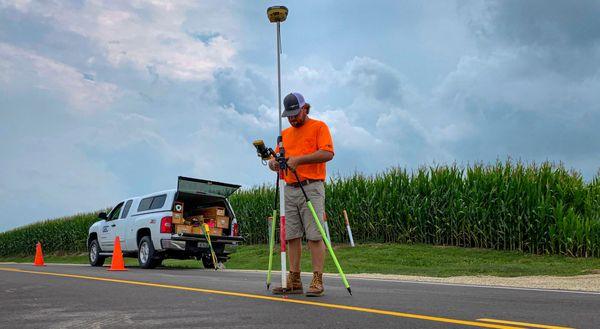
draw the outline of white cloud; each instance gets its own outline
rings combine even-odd
[[[87,110],[107,108],[120,94],[117,86],[109,83],[91,81],[75,68],[24,49],[0,42],[0,65],[2,72],[2,82],[9,85],[16,81],[29,77],[35,85],[31,86],[39,89],[61,94],[65,96],[72,108],[79,110]]]
[[[108,62],[115,66],[131,65],[138,70],[144,72],[150,67],[159,75],[178,80],[210,80],[214,70],[223,67],[230,67],[235,50],[232,42],[221,35],[216,35],[206,42],[196,39],[184,29],[188,12],[197,9],[211,11],[212,7],[192,1],[155,1],[113,2],[97,0],[84,2],[81,6],[64,2],[31,2],[15,5],[16,9],[51,21],[56,28],[78,34],[93,42],[104,55]],[[226,16],[221,16],[222,20],[227,20]]]
[[[319,118],[328,124],[332,135],[336,137],[334,142],[336,149],[339,145],[341,148],[366,151],[379,146],[383,142],[372,134],[362,126],[353,124],[344,111],[338,110],[329,110],[322,113]]]
[[[0,7],[13,7],[21,11],[27,11],[32,2],[32,0],[0,0]]]

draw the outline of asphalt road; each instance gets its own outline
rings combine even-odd
[[[0,264],[0,328],[119,328],[134,327],[157,328],[340,328],[535,328],[600,328],[600,294],[484,287],[380,280],[351,279],[353,296],[349,295],[336,276],[325,277],[326,296],[319,298],[291,295],[286,298],[269,294],[265,289],[265,273],[192,269],[164,269],[146,270],[131,268],[126,272],[110,272],[105,268],[71,265],[49,265],[45,267],[36,267],[26,264]],[[310,283],[310,276],[302,276],[305,287]],[[274,282],[279,282],[279,276],[275,273]]]

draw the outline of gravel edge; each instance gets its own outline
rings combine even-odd
[[[364,273],[347,275],[348,278],[382,279],[387,280],[410,281],[442,283],[474,285],[512,287],[525,288],[549,289],[596,292],[600,292],[600,274],[594,274],[574,276],[531,276],[509,277],[485,276],[459,276],[442,278],[438,277],[413,276],[409,275],[393,275]]]

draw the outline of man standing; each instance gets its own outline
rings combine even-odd
[[[306,294],[314,297],[323,295],[324,291],[322,278],[325,253],[325,244],[299,186],[303,186],[323,226],[323,220],[325,197],[324,183],[326,176],[326,162],[331,160],[334,156],[333,142],[328,127],[324,122],[309,118],[310,104],[306,103],[303,96],[298,93],[291,93],[284,98],[284,111],[281,117],[287,117],[291,127],[282,131],[282,138],[288,167],[297,171],[299,182],[291,170],[287,170],[284,177],[286,182],[285,191],[286,234],[289,252],[290,270],[287,279],[287,288],[285,292],[280,286],[273,289],[273,294],[303,294],[303,288],[300,275],[300,265],[302,249],[302,238],[304,234],[308,242],[312,260],[313,278]],[[269,162],[269,168],[274,171],[279,171],[279,164],[272,158]]]

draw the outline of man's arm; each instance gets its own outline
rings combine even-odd
[[[292,156],[288,158],[287,162],[288,166],[292,169],[296,169],[300,165],[304,164],[317,163],[321,163],[329,161],[334,158],[334,153],[329,151],[322,150],[318,150],[310,154],[299,156]]]

